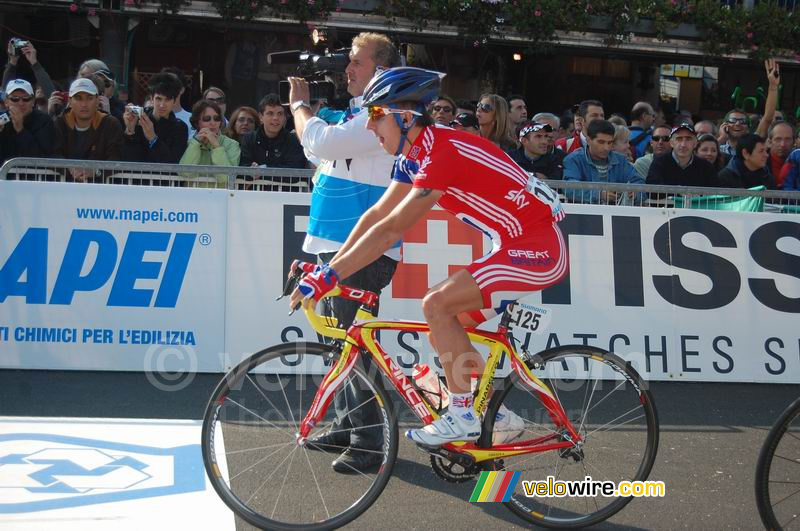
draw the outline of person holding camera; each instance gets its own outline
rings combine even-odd
[[[348,93],[354,96],[340,124],[330,125],[313,114],[310,104],[310,89],[306,80],[291,76],[289,99],[297,134],[309,158],[321,160],[318,179],[312,193],[309,224],[303,250],[318,257],[323,264],[329,262],[343,245],[361,216],[377,203],[390,184],[394,158],[385,152],[377,138],[366,128],[368,110],[360,108],[364,89],[375,74],[377,67],[391,67],[399,65],[400,59],[396,48],[387,36],[374,33],[361,33],[353,39],[349,63],[346,69]],[[335,471],[342,473],[357,472],[380,464],[380,452],[375,452],[383,443],[376,406],[365,391],[351,385],[334,399],[336,418],[330,431],[309,441],[307,448],[336,451],[342,454],[331,463]],[[342,281],[347,285],[380,293],[390,282],[400,257],[400,241],[375,261]],[[336,297],[325,311],[337,318],[339,325],[344,328],[349,327],[360,304]],[[385,216],[385,212],[376,212],[376,216]],[[353,404],[364,404],[355,410]]]
[[[190,123],[196,132],[189,142],[179,164],[211,165],[224,166],[238,166],[241,153],[239,143],[223,134],[221,128],[224,118],[222,111],[218,104],[212,101],[200,100],[193,107],[190,119]],[[228,180],[228,174],[215,174],[218,186],[224,187]]]
[[[172,108],[183,87],[179,79],[172,73],[158,73],[150,79],[148,89],[153,106],[144,108],[128,105],[123,116],[125,127],[125,140],[122,152],[122,157],[124,161],[165,163],[177,164],[186,149],[188,130],[187,126],[175,117]]]
[[[55,132],[54,123],[48,115],[34,108],[34,90],[30,83],[23,79],[13,79],[5,86],[7,111],[0,115],[0,164],[13,157],[52,157],[55,138]]]
[[[49,98],[55,89],[55,86],[49,75],[38,61],[37,52],[33,44],[29,41],[16,38],[11,38],[7,47],[8,60],[3,75],[2,86],[7,85],[12,79],[17,79],[17,66],[20,57],[24,57],[30,65],[37,84],[41,89],[45,98]]]
[[[69,87],[69,109],[55,120],[56,134],[55,156],[73,160],[120,160],[123,141],[122,127],[116,118],[99,110],[99,93],[95,83],[86,78],[77,78]],[[84,182],[102,182],[102,177],[96,177],[91,170],[70,167],[67,181]]]

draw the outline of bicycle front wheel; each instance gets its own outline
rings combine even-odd
[[[522,480],[563,482],[585,489],[588,482],[613,482],[616,488],[623,481],[644,481],[648,476],[656,457],[659,435],[657,413],[646,384],[632,367],[621,358],[604,350],[588,346],[562,346],[544,351],[527,362],[529,369],[546,385],[581,437],[581,441],[570,447],[514,456],[495,463],[495,470],[521,471],[520,481],[506,506],[527,522],[540,526],[562,529],[580,528],[601,522],[619,511],[631,500],[630,496],[606,496],[601,492],[588,490],[553,496],[526,495]],[[550,443],[570,441],[567,431],[555,425],[543,403],[540,393],[523,383],[517,373],[512,373],[492,399],[485,419],[495,445],[539,439]],[[512,413],[504,423],[495,419],[502,404]]]
[[[349,443],[321,448],[308,443],[300,445],[297,440],[298,427],[308,410],[326,373],[339,356],[330,346],[316,343],[297,342],[275,346],[252,355],[229,372],[216,387],[206,409],[202,431],[202,454],[208,477],[222,500],[239,516],[249,523],[263,529],[333,529],[354,520],[377,499],[391,475],[397,452],[398,437],[395,415],[385,391],[356,364],[349,376],[336,390],[337,394],[346,393],[347,385],[357,386],[364,401],[357,404],[345,398],[345,417],[354,418],[366,408],[374,408],[370,418],[376,419],[372,425],[356,423],[355,431],[371,429],[373,438],[377,437],[377,449],[364,450],[378,455],[380,464],[365,470],[353,469],[347,474],[334,471],[330,465],[347,447]],[[332,401],[326,414],[309,436],[309,440],[331,430],[349,437],[349,432],[334,423],[336,415]]]
[[[761,449],[756,469],[756,479],[755,488],[757,505],[761,519],[766,529],[773,530],[800,528],[800,398],[797,398],[782,414],[770,431]]]

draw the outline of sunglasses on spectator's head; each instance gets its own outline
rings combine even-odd
[[[214,98],[212,97],[207,97],[206,100],[219,104],[221,103],[225,103],[226,99],[224,96]]]
[[[745,118],[729,118],[725,121],[730,124],[745,124],[747,123],[747,119]]]
[[[433,105],[432,110],[435,112],[444,112],[449,113],[453,111],[452,107],[448,106]]]
[[[667,142],[671,139],[669,135],[664,135],[662,136],[652,136],[652,140],[655,142]]]
[[[484,112],[488,112],[486,113],[493,111],[493,107],[491,104],[485,103],[478,103],[476,109],[479,111]]]
[[[26,103],[30,102],[33,98],[33,96],[8,96],[7,99],[12,102],[17,103],[21,101]]]
[[[368,109],[368,116],[370,120],[377,120],[389,114],[400,114],[408,112],[416,116],[421,116],[422,114],[416,111],[411,110],[395,109],[388,108],[379,106],[369,106]]]
[[[215,122],[221,122],[222,118],[218,115],[208,116],[209,115],[201,117],[201,121],[204,122],[209,122],[213,120]]]

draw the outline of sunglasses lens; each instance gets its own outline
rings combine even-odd
[[[378,106],[373,106],[368,108],[368,115],[370,119],[375,120],[382,118],[385,114],[384,109]]]

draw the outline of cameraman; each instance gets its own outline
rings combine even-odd
[[[21,79],[13,79],[5,86],[6,96],[5,100],[8,110],[4,118],[8,120],[6,124],[0,123],[0,164],[11,158],[18,157],[39,157],[45,158],[53,156],[53,147],[55,143],[55,128],[52,119],[46,114],[34,108],[34,90],[28,81]]]
[[[2,86],[6,86],[12,79],[17,79],[17,66],[20,56],[24,56],[30,65],[37,83],[42,90],[45,98],[48,99],[55,89],[55,87],[49,75],[38,61],[36,49],[30,41],[25,41],[25,46],[18,48],[14,45],[21,40],[15,38],[10,40],[7,47],[8,60],[3,75]]]
[[[387,36],[374,33],[361,33],[353,39],[349,63],[346,69],[348,92],[354,97],[340,124],[330,125],[314,115],[309,104],[310,94],[308,83],[303,78],[289,77],[291,87],[289,99],[297,134],[309,158],[321,160],[318,177],[311,199],[309,226],[303,248],[305,252],[318,255],[320,262],[328,263],[344,243],[362,215],[379,200],[390,183],[394,158],[384,151],[375,135],[365,128],[368,118],[366,109],[360,109],[364,89],[379,67],[399,66],[399,53]],[[336,472],[353,473],[379,465],[381,453],[376,451],[383,444],[376,407],[367,392],[351,385],[334,399],[336,418],[329,432],[309,440],[308,449],[345,451],[331,464]],[[400,257],[400,242],[373,263],[341,282],[346,285],[379,293],[391,280]],[[360,304],[340,298],[331,299],[331,309],[324,310],[338,319],[339,326],[347,329],[353,321]],[[365,404],[354,410],[348,410],[348,402],[353,409],[355,404]],[[359,430],[358,426],[377,426]]]
[[[159,73],[150,78],[148,89],[154,107],[144,108],[140,114],[135,113],[130,106],[126,107],[123,117],[125,125],[125,141],[122,152],[122,160],[135,162],[178,163],[187,146],[188,127],[176,117],[172,110],[176,99],[180,96],[183,87],[179,79],[172,73]]]

